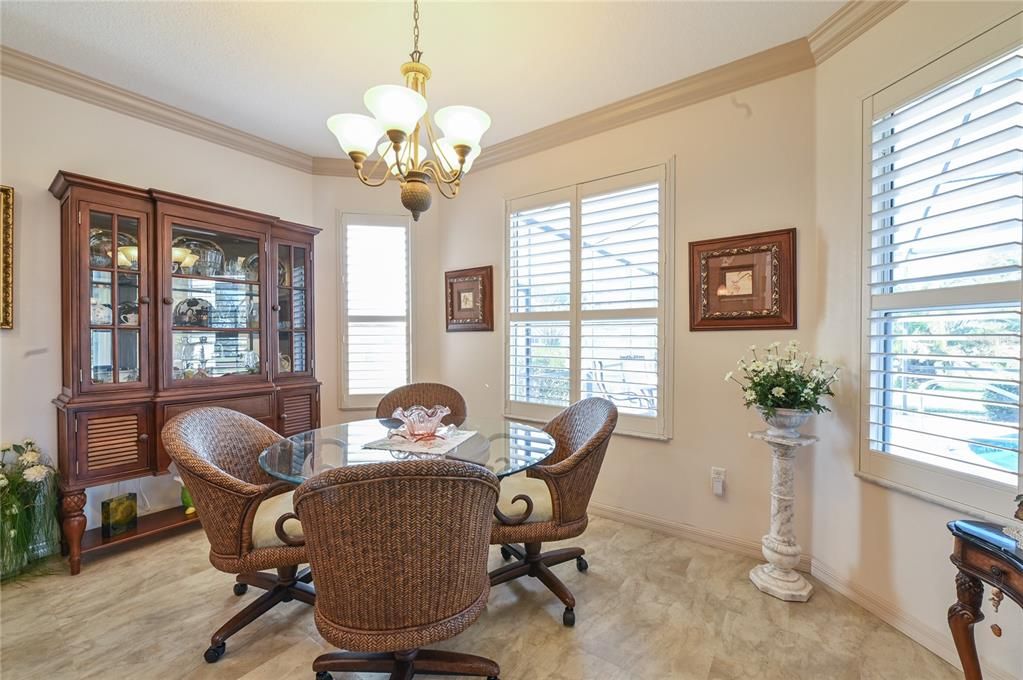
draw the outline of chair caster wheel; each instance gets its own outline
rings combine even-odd
[[[500,551],[502,557],[506,562],[512,559],[513,555],[510,550],[504,546],[501,546]]]
[[[566,608],[563,615],[563,624],[567,627],[573,627],[575,624],[575,616],[573,608]]]
[[[211,646],[204,652],[204,660],[208,663],[214,663],[220,659],[225,652],[226,648],[226,643],[223,642],[215,646]]]
[[[588,569],[588,562],[582,557],[577,557],[576,560],[576,565],[579,572],[586,572]]]
[[[233,587],[233,591],[236,596],[242,596],[247,592],[248,588],[248,584],[242,583],[235,583]]]
[[[316,673],[315,680],[333,680],[332,676],[329,672],[325,671],[321,671]]]

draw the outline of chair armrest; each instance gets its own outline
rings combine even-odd
[[[293,511],[280,516],[275,523],[275,531],[279,539],[286,545],[296,547],[300,547],[305,545],[304,537],[298,538],[292,536],[285,531],[284,525],[288,520],[293,519],[300,521],[297,515]]]

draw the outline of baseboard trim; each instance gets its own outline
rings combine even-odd
[[[939,630],[895,606],[884,598],[840,577],[833,568],[815,558],[811,562],[811,574],[822,583],[837,592],[935,654],[956,668],[961,670],[961,665],[949,631],[945,629]],[[983,663],[984,677],[988,680],[1019,680],[1018,676],[990,663]]]
[[[595,515],[627,524],[663,533],[749,557],[756,560],[763,561],[760,543],[727,535],[716,531],[700,528],[695,526],[666,520],[650,515],[599,503],[591,502],[588,510]],[[811,557],[803,554],[796,570],[811,573]]]

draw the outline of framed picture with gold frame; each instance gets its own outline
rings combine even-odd
[[[13,275],[14,245],[14,191],[12,187],[6,186],[0,186],[0,329],[13,329],[14,283]]]
[[[689,243],[690,267],[690,330],[789,329],[796,328],[796,230],[792,228]]]
[[[446,308],[446,330],[450,332],[455,331],[494,331],[493,310],[493,266],[481,267],[445,272]]]

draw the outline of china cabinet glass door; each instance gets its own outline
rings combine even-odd
[[[209,380],[242,379],[264,373],[263,354],[261,350],[261,257],[264,242],[259,237],[216,231],[186,224],[172,223],[169,254],[170,297],[163,301],[169,306],[171,333],[171,379],[176,383]]]
[[[276,371],[278,375],[308,374],[310,370],[309,334],[308,321],[311,302],[308,283],[309,251],[305,245],[278,243],[276,247],[276,298],[273,305],[277,324],[277,346]]]
[[[131,213],[107,207],[82,203],[80,207],[80,219],[86,222],[88,248],[84,249],[87,295],[83,296],[85,304],[86,331],[83,346],[87,351],[82,364],[81,383],[83,391],[93,391],[147,387],[149,382],[147,356],[146,330],[148,326],[148,272],[147,261],[148,231],[147,216],[140,213]]]

